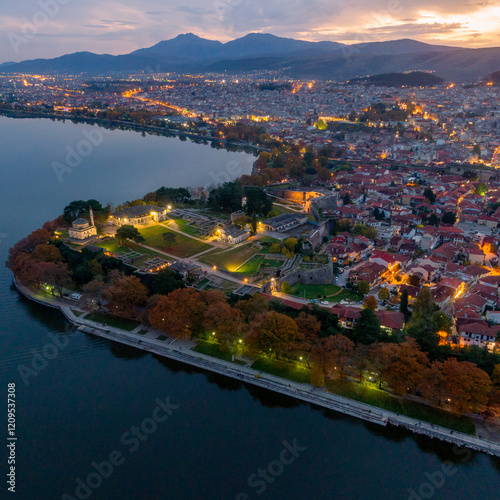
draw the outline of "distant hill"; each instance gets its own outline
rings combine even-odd
[[[198,60],[203,59],[217,57],[222,54],[222,48],[225,46],[221,42],[212,40],[204,39],[191,33],[179,35],[173,39],[160,42],[152,47],[140,49],[131,53],[130,55],[153,57],[168,57],[192,59]]]
[[[491,80],[497,85],[499,85],[500,83],[500,71],[496,71],[491,74]]]
[[[444,79],[435,75],[426,72],[414,71],[416,72],[402,73],[387,73],[361,78],[357,78],[350,80],[349,84],[361,84],[378,86],[397,87],[407,86],[410,87],[420,87],[435,86],[443,83]]]
[[[137,50],[131,53],[117,56],[84,52],[69,54],[53,59],[39,59],[0,65],[0,72],[7,73],[111,74],[116,73],[158,73],[162,72],[195,73],[220,72],[236,73],[266,70],[281,72],[290,77],[319,79],[346,80],[384,74],[412,72],[436,72],[447,80],[460,81],[475,81],[498,70],[500,58],[500,48],[472,49],[432,45],[408,39],[358,44],[348,46],[335,42],[312,42],[279,37],[269,34],[251,33],[243,37],[226,43],[202,38],[190,33],[157,43],[151,47]]]
[[[356,44],[349,46],[358,53],[363,54],[381,55],[382,54],[406,54],[420,52],[446,52],[460,50],[460,48],[440,45],[433,45],[409,39],[400,39],[389,41]]]

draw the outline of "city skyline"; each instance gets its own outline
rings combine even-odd
[[[124,54],[176,36],[181,33],[192,32],[202,37],[225,42],[245,35],[250,32],[271,33],[278,36],[313,41],[336,41],[348,44],[409,38],[428,43],[474,48],[500,46],[500,7],[491,2],[442,2],[395,0],[373,1],[362,0],[346,6],[339,2],[293,0],[288,2],[277,0],[271,2],[238,0],[215,0],[208,3],[195,0],[186,5],[179,1],[170,1],[166,4],[156,0],[147,0],[139,4],[131,0],[119,2],[90,0],[83,5],[67,0],[41,0],[14,4],[1,0],[2,12],[0,16],[0,62],[40,58],[50,58],[77,51],[114,54]]]

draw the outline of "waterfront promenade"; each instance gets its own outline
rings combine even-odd
[[[413,432],[486,453],[500,457],[500,444],[486,439],[465,434],[394,413],[383,409],[326,392],[321,388],[315,388],[308,384],[301,384],[250,368],[192,351],[192,342],[178,340],[169,336],[163,341],[136,333],[96,323],[75,315],[67,301],[33,292],[15,281],[15,285],[20,293],[29,299],[61,311],[66,318],[82,332],[95,335],[203,369],[212,372],[261,387],[296,399],[382,426],[393,425],[403,427]]]

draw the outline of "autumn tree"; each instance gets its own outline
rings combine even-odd
[[[347,366],[354,351],[354,343],[344,335],[340,335],[331,336],[323,339],[314,346],[312,358],[315,363],[323,368],[324,372],[331,377],[336,376],[345,379],[345,371]]]
[[[376,310],[378,306],[378,303],[376,298],[374,297],[376,296],[370,295],[372,296],[367,296],[364,301],[363,304],[364,307],[372,310]]]
[[[136,276],[124,276],[114,280],[111,285],[106,288],[104,294],[107,301],[107,308],[114,314],[130,318],[136,316],[136,308],[145,304],[148,296],[148,290]]]
[[[390,293],[388,289],[389,288],[384,287],[380,289],[378,293],[378,298],[382,301],[388,301],[390,298]]]
[[[447,390],[445,384],[445,380],[443,372],[443,363],[439,361],[435,361],[423,371],[421,382],[420,381],[419,390],[425,400],[435,406],[441,406],[447,397]]]
[[[72,283],[70,272],[66,263],[58,262],[42,262],[39,264],[40,268],[40,276],[42,281],[57,290],[58,293],[61,298],[63,297],[63,291],[64,287],[68,286]]]
[[[62,255],[59,249],[53,244],[44,243],[37,246],[34,250],[32,254],[34,258],[40,261],[47,262],[61,262],[64,260]]]
[[[298,333],[296,342],[292,346],[294,351],[300,351],[305,354],[311,351],[312,346],[319,338],[319,333],[321,329],[321,323],[317,318],[310,314],[308,314],[302,310],[294,320],[298,328]]]
[[[376,343],[371,345],[370,345],[368,361],[369,361],[369,369],[378,375],[379,388],[382,389],[382,384],[385,380],[386,371],[393,360],[397,355],[398,351],[398,347],[396,344],[382,343]]]
[[[493,386],[491,380],[486,372],[480,369],[475,364],[466,361],[460,362],[453,358],[449,358],[443,362],[442,370],[445,383],[444,384],[448,394],[448,403],[453,412],[462,414],[469,413],[476,413],[483,410],[488,401],[488,395],[491,391]]]
[[[102,279],[103,278],[96,278],[83,286],[82,291],[86,300],[92,304],[95,304],[96,307],[101,308],[103,304],[104,297],[104,293],[106,289],[106,285]]]
[[[297,341],[298,329],[297,325],[293,319],[286,315],[272,311],[270,311],[258,317],[254,321],[251,326],[249,337],[249,343],[259,350],[268,353],[271,351],[275,353],[277,358],[281,357],[290,352],[290,344]]]
[[[10,266],[10,268],[18,280],[25,285],[40,285],[43,280],[41,272],[40,262],[34,258],[32,254],[24,253],[19,253],[15,258],[13,262]]]
[[[196,334],[201,332],[204,313],[207,308],[207,304],[201,293],[192,288],[183,288],[174,291],[159,300],[156,306],[150,310],[148,317],[149,322],[153,327],[181,338],[190,338],[192,334]]]
[[[422,379],[424,371],[429,362],[426,354],[420,350],[415,340],[411,338],[399,345],[395,344],[393,356],[390,363],[385,370],[385,378],[395,395],[400,396],[409,393],[413,393]]]
[[[214,338],[221,343],[221,349],[227,349],[228,346],[240,340],[244,333],[244,329],[245,325],[244,321],[243,314],[240,310],[233,308],[227,303],[218,303],[216,302],[207,307],[204,313],[204,318],[202,324],[204,328],[211,332],[215,333]]]
[[[236,303],[235,307],[242,311],[244,318],[247,323],[251,323],[255,318],[257,316],[269,311],[269,301],[264,297],[260,294],[255,294],[250,298],[246,300],[241,300]]]
[[[48,243],[51,237],[51,233],[45,229],[37,229],[28,236],[22,239],[9,249],[9,254],[7,262],[7,266],[12,270],[16,257],[22,253],[26,253],[27,254],[33,252],[35,248],[39,245]]]

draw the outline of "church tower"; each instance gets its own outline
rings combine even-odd
[[[90,225],[92,226],[96,225],[94,223],[94,219],[92,207],[90,205],[89,209],[90,219]]]

